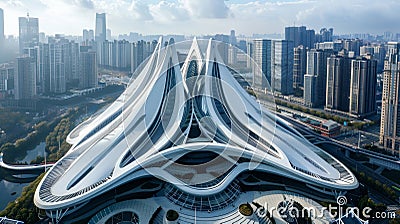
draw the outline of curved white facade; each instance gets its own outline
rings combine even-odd
[[[251,171],[270,173],[303,182],[322,191],[344,191],[355,189],[358,185],[356,178],[346,167],[334,158],[309,142],[295,130],[290,127],[272,113],[262,108],[236,81],[227,67],[223,64],[217,50],[218,44],[210,39],[206,52],[202,53],[196,39],[194,39],[185,62],[180,66],[174,43],[163,47],[161,38],[155,51],[136,78],[113,104],[101,113],[77,126],[68,136],[67,141],[73,145],[67,154],[50,169],[37,188],[34,199],[37,206],[50,212],[52,216],[58,218],[77,210],[90,200],[132,180],[153,176],[166,182],[188,195],[200,196],[215,195],[223,192],[236,181],[237,176],[244,172]]]

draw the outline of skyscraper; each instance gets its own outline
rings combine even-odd
[[[131,72],[134,73],[135,71],[143,61],[145,59],[144,56],[144,48],[145,42],[142,40],[131,44]]]
[[[384,147],[392,150],[392,153],[400,154],[399,146],[400,142],[400,114],[399,116],[400,108],[400,61],[399,57],[400,49],[400,43],[394,42],[388,42],[388,48],[387,57],[385,61],[384,70],[383,84],[382,101],[381,122],[380,131],[380,142]]]
[[[0,67],[0,100],[9,96],[12,90],[14,90],[14,75],[15,69],[13,65],[9,64],[1,64]]]
[[[146,58],[151,55],[154,50],[157,43],[157,41],[150,42],[146,42],[142,40],[135,43],[131,43],[130,46],[131,54],[130,59],[131,61],[130,63],[131,69],[132,74]]]
[[[237,47],[231,44],[229,45],[228,54],[228,64],[232,65],[236,65],[237,63],[237,57],[238,53],[237,51]]]
[[[89,31],[87,29],[83,29],[82,36],[82,40],[83,42],[91,40],[89,38]]]
[[[363,43],[362,40],[358,39],[353,39],[349,40],[343,40],[343,48],[347,50],[347,51],[351,51],[354,52],[355,57],[360,55],[360,47],[361,47]]]
[[[0,48],[1,50],[4,46],[4,14],[3,9],[0,8]]]
[[[235,30],[231,30],[230,33],[229,39],[229,43],[232,45],[236,45],[237,44],[236,33],[235,35]]]
[[[253,58],[254,51],[253,47],[253,43],[251,42],[247,42],[246,49],[248,57],[247,58],[246,63],[246,67],[248,68],[252,68],[253,64],[252,58]]]
[[[96,87],[98,83],[97,70],[96,52],[91,49],[90,47],[86,46],[81,46],[80,51],[80,67],[79,65],[80,70],[79,83],[80,88],[89,88]]]
[[[306,28],[305,26],[297,27],[293,26],[295,27],[285,27],[285,40],[293,41],[293,45],[296,47],[300,45],[303,45],[303,41],[305,40],[306,36]]]
[[[377,64],[378,73],[383,73],[385,60],[386,51],[384,45],[382,44],[380,45],[378,45],[374,46],[374,59],[377,59],[378,66]]]
[[[259,40],[254,40],[253,49],[253,53],[254,53],[253,57],[254,61],[253,70],[254,77],[253,78],[253,85],[260,88],[267,88],[267,81],[271,86],[271,72],[272,42],[271,40],[261,39],[257,39]]]
[[[245,40],[240,40],[237,44],[238,48],[245,53],[250,54],[247,52],[247,48],[246,44],[247,46],[247,41]]]
[[[23,54],[25,48],[33,47],[38,45],[39,41],[39,22],[38,18],[34,18],[30,17],[28,13],[27,17],[19,17],[19,50],[20,54]]]
[[[329,50],[325,51],[313,49],[307,52],[307,59],[306,74],[304,77],[304,93],[303,93],[305,105],[311,107],[317,107],[321,106],[325,104],[326,83],[327,67],[326,65],[327,61],[327,57],[333,52]]]
[[[272,75],[271,79],[272,83],[272,89],[284,95],[288,95],[293,93],[293,42],[285,40],[274,40],[272,43],[272,50],[271,71]]]
[[[35,73],[36,75],[36,89],[37,93],[42,93],[42,78],[41,74],[40,67],[39,46],[34,46],[36,47],[25,48],[24,51],[24,55],[27,55],[32,58],[36,65]]]
[[[300,46],[294,48],[294,52],[293,71],[293,88],[297,88],[301,86],[303,86],[304,76],[306,72],[307,52],[304,46],[300,45]]]
[[[306,48],[310,49],[314,48],[315,38],[315,31],[313,30],[307,30],[305,26],[296,27],[294,26],[292,27],[285,27],[285,40],[292,41],[293,41],[293,46],[296,47],[302,45]]]
[[[313,29],[309,29],[311,30],[306,30],[306,39],[304,43],[303,41],[303,46],[307,47],[305,48],[313,49],[316,41],[315,32]]]
[[[112,40],[112,34],[111,29],[106,29],[106,39],[108,40]]]
[[[310,74],[305,74],[304,77],[304,86],[303,97],[305,106],[310,107],[315,107],[319,106],[319,96],[321,93],[317,94],[318,89],[317,82],[317,76]]]
[[[36,64],[35,60],[27,55],[24,55],[17,58],[16,65],[17,71],[15,77],[14,75],[15,93],[15,99],[19,100],[20,99],[31,99],[35,97],[36,95]]]
[[[214,39],[218,41],[223,42],[223,44],[218,44],[217,48],[224,62],[224,63],[228,63],[228,59],[229,47],[228,47],[232,37],[231,35],[220,34],[216,34],[214,37]],[[225,43],[227,44],[224,44]]]
[[[50,88],[50,92],[55,93],[62,93],[66,92],[66,66],[64,54],[67,48],[66,40],[62,39],[51,39],[53,40],[49,40],[49,57],[50,75],[49,80]]]
[[[116,50],[115,53],[115,67],[120,70],[129,71],[131,66],[131,45],[128,41],[124,40],[115,41],[114,42]]]
[[[368,46],[370,45],[366,46],[368,45],[364,46],[361,46],[360,49],[360,56],[374,55],[374,46]]]
[[[316,42],[329,42],[333,41],[333,28],[330,28],[329,30],[325,28],[323,28],[319,31],[321,32],[315,36]]]
[[[106,39],[106,14],[104,13],[96,13],[96,18],[95,35],[95,41],[99,43],[104,42]]]
[[[332,56],[327,58],[327,71],[326,94],[326,100],[325,109],[328,110],[337,111],[348,112],[349,108],[350,83],[351,75],[351,59],[345,56]]]
[[[40,76],[42,80],[41,84],[41,88],[43,91],[43,93],[49,93],[50,91],[50,51],[49,44],[44,43],[40,43],[39,46],[39,58],[40,64],[38,64],[38,65],[40,72]]]
[[[377,76],[377,61],[365,58],[358,58],[351,61],[351,70],[350,93],[350,104],[349,113],[358,117],[364,117],[376,113],[376,84]]]

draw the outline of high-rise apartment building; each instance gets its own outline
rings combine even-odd
[[[337,53],[343,49],[343,45],[342,41],[338,40],[334,40],[336,41],[316,43],[315,45],[315,49],[327,51],[332,51],[336,54]]]
[[[309,107],[319,107],[325,105],[326,90],[327,58],[334,52],[331,50],[319,50],[313,49],[307,52],[306,75],[304,77],[304,90],[303,94],[304,100],[305,105]]]
[[[145,58],[144,51],[145,47],[144,46],[146,42],[142,40],[131,44],[131,72],[134,73],[139,66],[144,60]]]
[[[115,61],[115,65],[114,67],[120,70],[122,70],[129,71],[131,67],[131,45],[128,41],[124,40],[122,40],[116,41],[115,39],[114,44],[116,49],[115,54],[116,59]]]
[[[307,55],[307,51],[305,47],[302,45],[299,46],[294,48],[294,52],[293,71],[293,88],[298,88],[304,86],[304,76],[306,72]]]
[[[98,83],[97,69],[96,52],[91,49],[91,47],[85,46],[81,46],[80,51],[80,64],[79,69],[80,67],[79,86],[81,88],[90,88],[97,87]]]
[[[236,33],[235,35],[235,30],[231,30],[230,33],[229,39],[229,43],[232,45],[236,45],[237,44]]]
[[[344,40],[342,41],[343,45],[343,49],[347,50],[349,52],[354,52],[354,56],[360,56],[360,48],[363,44],[363,41],[359,39],[352,39],[348,40]]]
[[[112,40],[112,33],[111,29],[106,29],[106,40]]]
[[[54,36],[56,37],[49,38],[49,44],[40,43],[38,49],[39,49],[37,66],[39,75],[40,87],[44,93],[64,93],[67,89],[67,85],[72,88],[78,87],[80,74],[79,67],[79,44],[72,41],[70,41],[59,35]]]
[[[368,46],[370,45],[366,46],[368,45],[364,46],[360,46],[360,56],[374,55],[374,46]]]
[[[376,59],[378,64],[377,65],[378,74],[381,73],[383,73],[385,60],[386,52],[386,50],[383,44],[379,44],[374,46],[374,59]]]
[[[369,115],[376,114],[376,99],[377,77],[377,61],[372,59],[364,58],[358,58],[351,61],[351,74],[350,89],[349,114],[359,117],[364,117]]]
[[[245,53],[249,53],[247,51],[247,43],[249,43],[245,40],[239,40],[237,44],[238,48]]]
[[[229,44],[231,40],[233,41],[236,39],[232,39],[233,37],[232,35],[236,35],[235,34],[234,30],[233,33],[231,31],[231,35],[227,35],[223,34],[216,34],[213,38],[217,41],[218,41],[223,43],[217,45],[218,50],[221,57],[224,63],[228,63],[229,45]]]
[[[66,93],[66,59],[64,55],[67,50],[67,42],[63,39],[53,39],[49,41],[49,51],[50,81],[50,92],[55,93]]]
[[[253,53],[254,55],[253,43],[251,42],[247,42],[246,49],[248,57],[247,58],[246,63],[246,67],[249,68],[254,68],[252,67],[253,65]]]
[[[309,49],[313,49],[316,42],[315,31],[312,29],[308,29],[310,30],[306,30],[306,38],[304,42],[303,41],[303,46],[304,46]]]
[[[383,79],[382,104],[381,118],[380,135],[380,143],[386,148],[390,149],[393,153],[393,154],[400,155],[400,148],[399,150],[400,142],[400,103],[399,105],[400,97],[400,61],[399,57],[400,49],[400,43],[394,42],[389,42],[388,47],[387,56],[385,61]]]
[[[315,41],[318,42],[332,42],[333,40],[333,28],[328,28],[330,29],[324,28],[323,27],[320,31],[320,33],[315,35]]]
[[[313,30],[309,30],[304,26],[297,27],[293,26],[294,27],[285,27],[285,40],[291,41],[293,42],[293,46],[296,47],[302,45],[306,48],[310,49],[314,48],[315,38],[315,31]]]
[[[66,82],[73,85],[73,87],[77,87],[76,86],[79,81],[79,44],[74,42],[75,41],[69,41],[65,39],[63,39],[59,42],[63,42],[63,44],[65,44],[63,51],[63,55],[65,66],[65,75]]]
[[[228,54],[228,64],[232,65],[236,65],[237,63],[238,50],[237,47],[231,44],[229,45]]]
[[[39,22],[38,18],[34,18],[30,17],[28,13],[27,17],[19,17],[19,50],[20,54],[23,54],[25,48],[28,48],[33,47],[38,45],[39,41]]]
[[[38,94],[43,92],[41,86],[42,88],[42,83],[43,79],[41,75],[42,74],[40,70],[40,59],[39,50],[39,46],[34,46],[36,47],[25,48],[23,54],[26,55],[27,55],[32,58],[36,65],[35,74],[36,72],[36,93]]]
[[[35,60],[27,55],[22,55],[16,59],[16,67],[17,71],[15,77],[14,75],[15,95],[15,99],[19,100],[22,99],[31,99],[35,97],[36,95],[36,64]]]
[[[94,41],[94,34],[93,30],[89,30],[85,29],[83,31],[82,41],[85,42],[90,41]]]
[[[337,111],[348,112],[349,108],[350,83],[351,75],[351,58],[344,56],[332,56],[327,59],[326,99],[325,108],[326,110]]]
[[[131,43],[130,45],[131,53],[131,58],[130,56],[131,61],[130,64],[132,74],[139,67],[141,63],[145,61],[152,53],[157,45],[157,41],[149,42],[147,42],[143,40],[142,40],[135,43]]]
[[[317,78],[317,76],[310,74],[305,74],[304,77],[304,84],[303,97],[305,106],[310,107],[315,107],[319,106],[319,95],[322,93],[318,93]]]
[[[0,64],[0,99],[2,99],[8,97],[14,89],[14,79],[15,69],[13,65],[6,63],[8,64]]]
[[[293,42],[285,40],[273,40],[272,44],[271,73],[272,89],[277,92],[284,95],[288,95],[293,93]]]
[[[269,83],[270,86],[271,84],[271,80],[272,74],[271,70],[272,52],[272,42],[271,40],[261,39],[257,39],[259,40],[254,40],[253,45],[253,61],[254,59],[253,72],[254,75],[253,80],[253,86],[260,88],[267,88]]]
[[[101,44],[100,52],[101,57],[98,59],[100,60],[99,64],[103,67],[129,71],[131,68],[131,47],[132,49],[131,43],[125,40],[121,40],[117,41],[118,40],[110,41],[107,40]],[[148,54],[144,54],[145,57]],[[144,57],[143,60],[145,59]]]
[[[42,80],[41,84],[41,88],[43,91],[43,93],[49,93],[50,91],[50,49],[49,44],[44,43],[40,43],[39,46],[39,61],[40,63],[36,66],[38,67],[40,72],[40,76]]]

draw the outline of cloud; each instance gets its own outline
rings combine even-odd
[[[152,20],[153,18],[150,12],[149,7],[149,6],[142,3],[137,0],[133,0],[130,5],[128,9],[129,9],[129,13],[137,20]]]
[[[92,0],[75,0],[75,2],[78,6],[89,9],[94,9],[94,4]]]
[[[297,20],[306,23],[313,24],[320,27],[327,26],[332,26],[341,33],[367,32],[372,33],[388,31],[388,30],[399,31],[398,23],[396,22],[400,20],[400,1],[386,0],[387,1],[377,0],[371,0],[367,2],[360,0],[355,0],[351,1],[345,0],[325,0],[327,1],[316,2],[313,7],[297,13]]]
[[[230,15],[230,11],[228,6],[226,5],[224,0],[179,0],[179,1],[183,6],[190,14],[190,15],[195,17],[196,18],[226,18]]]
[[[284,33],[284,26],[295,25],[304,25],[317,31],[323,27],[333,27],[336,33],[372,33],[379,34],[385,31],[400,32],[398,24],[400,20],[400,0],[394,0],[326,0],[232,0],[226,1],[220,0],[83,0],[0,0],[0,7],[4,9],[6,34],[18,34],[18,16],[25,16],[28,11],[32,17],[39,17],[40,31],[50,34],[58,33],[73,34],[81,34],[81,30],[85,28],[94,28],[95,12],[107,12],[107,27],[113,30],[113,33],[141,32],[150,34],[159,33],[208,34],[219,33],[228,33],[230,29],[235,29],[239,34],[266,33]]]
[[[235,15],[234,22],[235,20],[234,27],[240,33],[250,34],[255,33],[283,33],[285,26],[296,24],[302,24],[297,21],[296,14],[300,11],[311,8],[314,3],[313,1],[305,0],[298,0],[296,1],[277,1],[273,2],[269,1],[254,1],[243,3],[237,3],[229,5],[231,12]]]
[[[161,1],[159,3],[155,4],[149,6],[150,12],[155,20],[162,23],[174,22],[178,21],[182,21],[190,19],[189,14],[189,12],[181,5],[173,2]]]
[[[7,3],[7,4],[11,6],[15,6],[19,7],[23,6],[23,3],[19,0],[8,0]]]

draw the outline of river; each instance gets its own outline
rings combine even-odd
[[[18,198],[21,194],[23,187],[24,187],[30,184],[28,183],[14,183],[4,180],[0,180],[0,211],[4,209],[7,205],[9,202],[13,201]]]
[[[8,203],[17,199],[21,194],[23,187],[24,187],[30,184],[28,183],[16,183],[5,180],[4,177],[8,175],[7,171],[1,168],[0,169],[0,211],[1,211],[6,207]],[[34,159],[38,156],[43,156],[46,143],[42,142],[32,150],[28,150],[26,155],[23,159],[18,161],[19,162],[27,162],[28,164]]]
[[[44,155],[46,143],[45,142],[41,142],[41,143],[34,148],[34,149],[27,151],[27,155],[23,159],[18,161],[19,162],[25,162],[29,164],[30,162],[38,156],[39,156],[43,157]]]

